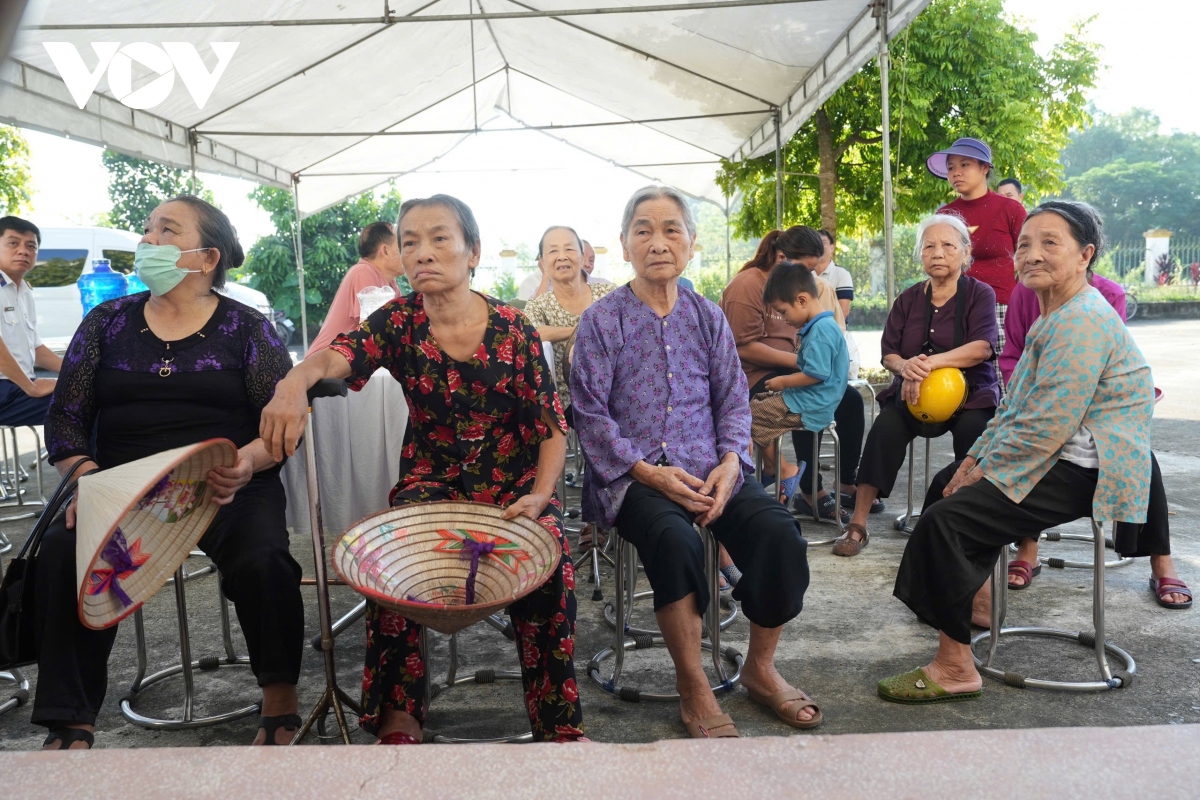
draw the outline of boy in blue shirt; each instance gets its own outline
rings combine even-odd
[[[752,421],[751,438],[759,448],[774,443],[783,433],[802,428],[812,431],[821,431],[833,421],[834,413],[846,390],[849,372],[849,351],[843,333],[832,312],[823,309],[817,300],[818,290],[813,273],[800,263],[783,261],[773,268],[764,287],[763,298],[765,304],[799,330],[800,344],[797,354],[797,373],[769,379],[764,385],[769,393],[760,394],[751,401]]]

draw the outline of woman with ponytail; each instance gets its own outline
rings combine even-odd
[[[818,232],[806,226],[794,226],[782,231],[771,231],[762,240],[754,257],[746,263],[724,291],[720,305],[730,324],[752,395],[763,392],[767,379],[796,372],[797,331],[763,302],[762,293],[769,274],[776,264],[784,260],[795,261],[815,272],[824,256],[826,244]],[[842,450],[841,491],[853,495],[864,430],[864,403],[856,389],[848,388],[835,414]],[[796,496],[793,506],[798,513],[811,514],[811,504],[815,501],[820,517],[834,519],[835,500],[821,487],[815,500],[803,491],[811,485],[806,480],[801,485],[800,476],[816,465],[807,465],[812,449],[812,431],[795,431],[792,439],[799,464],[793,465],[782,459],[782,482],[784,499]],[[845,319],[833,288],[826,280],[818,278],[819,302],[824,309],[833,312],[839,325],[845,330]],[[763,448],[764,464],[774,464],[773,448]],[[843,510],[843,523],[849,514]]]

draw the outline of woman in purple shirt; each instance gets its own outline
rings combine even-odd
[[[923,432],[912,415],[901,404],[919,397],[920,383],[934,368],[957,367],[965,372],[970,394],[963,409],[949,424],[956,459],[964,458],[995,412],[1000,398],[997,374],[991,362],[996,346],[995,294],[991,287],[966,275],[971,255],[971,236],[961,217],[940,213],[923,220],[917,230],[917,254],[929,279],[902,291],[891,308],[882,337],[882,365],[896,376],[891,385],[877,396],[881,408],[864,445],[853,514],[844,534],[833,545],[835,555],[856,556],[869,541],[865,525],[874,497],[888,497],[905,457],[906,446]]]
[[[650,186],[636,192],[625,208],[621,237],[625,257],[634,267],[636,278],[588,307],[580,318],[570,379],[576,427],[588,465],[583,494],[583,516],[618,528],[622,538],[636,547],[652,589],[657,620],[675,665],[681,719],[692,738],[737,737],[733,721],[720,710],[701,665],[701,615],[710,602],[702,542],[693,525],[705,526],[728,551],[743,574],[732,593],[751,622],[749,651],[740,677],[752,700],[766,706],[789,726],[811,729],[821,722],[821,712],[808,696],[788,684],[774,667],[774,653],[784,624],[799,614],[809,577],[805,543],[796,520],[753,479],[749,455],[751,417],[747,381],[740,364],[732,331],[718,307],[693,291],[677,287],[677,278],[692,256],[696,226],[685,199],[673,188]]]

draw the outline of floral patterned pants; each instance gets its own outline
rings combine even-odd
[[[525,693],[526,707],[535,741],[562,741],[582,738],[582,715],[573,659],[576,612],[574,568],[564,534],[561,505],[555,496],[539,521],[557,533],[564,550],[558,569],[544,585],[507,608],[515,630]],[[428,672],[419,647],[421,626],[404,618],[401,614],[368,601],[366,614],[367,640],[363,680],[361,728],[377,735],[385,708],[408,713],[425,726]]]

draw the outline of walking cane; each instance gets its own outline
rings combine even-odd
[[[326,686],[314,709],[303,726],[296,734],[291,743],[295,745],[303,740],[317,720],[323,717],[332,707],[343,742],[350,745],[350,735],[343,708],[343,704],[356,713],[360,711],[357,704],[337,684],[334,646],[327,578],[327,564],[316,467],[314,429],[312,421],[312,403],[315,398],[340,396],[345,397],[347,393],[346,383],[339,379],[322,379],[308,390],[309,413],[305,428],[304,443],[310,524],[315,562],[315,580],[320,630],[320,649],[323,655]]]

